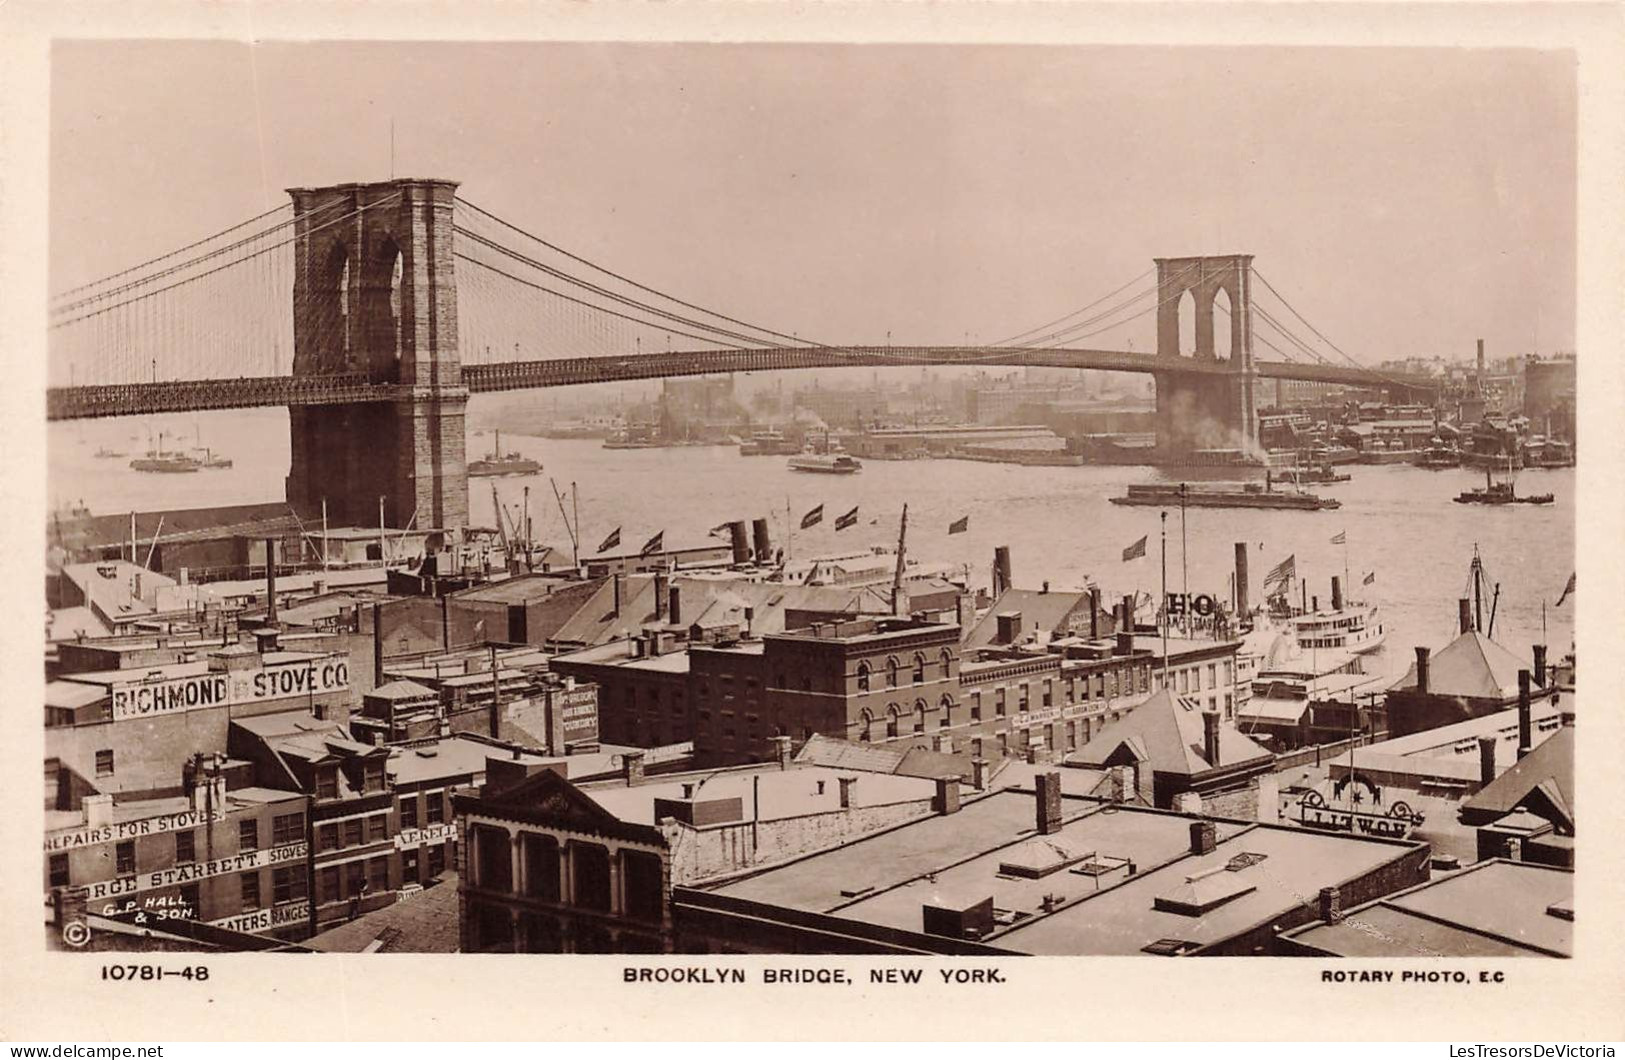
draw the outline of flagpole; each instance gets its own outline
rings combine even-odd
[[[1186,521],[1186,502],[1187,484],[1182,482],[1180,488],[1181,538],[1182,592],[1185,601],[1181,612],[1182,620],[1182,628],[1186,636],[1190,635],[1190,601],[1188,589],[1188,567]]]
[[[1352,599],[1352,584],[1349,577],[1348,556],[1346,529],[1340,534],[1343,538],[1344,566],[1345,571],[1344,580],[1345,590]]]
[[[1167,594],[1166,584],[1167,574],[1167,526],[1166,528],[1167,512],[1163,511],[1161,515],[1161,584],[1164,612],[1160,618],[1162,650],[1163,689],[1169,689],[1167,632],[1168,623],[1166,614]]]

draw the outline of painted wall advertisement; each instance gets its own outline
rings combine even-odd
[[[308,922],[310,915],[309,899],[301,899],[265,909],[261,909],[209,922],[214,926],[245,933],[255,933]]]
[[[207,861],[180,865],[88,884],[84,887],[88,901],[99,901],[124,895],[163,887],[181,885],[216,876],[306,860],[308,848],[303,841]]]
[[[349,686],[348,660],[342,655],[287,663],[231,673],[209,672],[163,681],[141,681],[112,687],[113,720],[151,717],[196,709],[303,696],[311,696],[346,690]]]

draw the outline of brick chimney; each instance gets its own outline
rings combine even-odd
[[[680,588],[674,584],[669,587],[669,621],[675,625],[682,624],[681,599]]]
[[[1036,775],[1036,823],[1039,834],[1046,835],[1053,834],[1061,830],[1062,807],[1061,788],[1061,777],[1057,771]]]
[[[1089,637],[1091,641],[1099,639],[1100,635],[1099,623],[1100,603],[1100,592],[1098,588],[1091,588],[1088,593],[1089,599]]]
[[[1120,630],[1116,635],[1116,641],[1113,654],[1120,655],[1128,655],[1132,654],[1134,643],[1134,633]]]
[[[948,815],[958,812],[960,805],[960,777],[956,776],[936,778],[936,791],[933,803],[933,810],[940,815]]]
[[[1216,848],[1216,825],[1212,820],[1191,821],[1190,828],[1190,853],[1199,856],[1209,854]]]
[[[1124,621],[1123,628],[1131,633],[1134,631],[1135,621],[1135,598],[1131,595],[1125,595],[1123,599]]]
[[[1132,772],[1129,766],[1120,765],[1109,768],[1109,784],[1110,800],[1115,803],[1127,801],[1133,788]]]
[[[978,791],[986,790],[989,779],[989,764],[987,760],[977,756],[971,760],[972,772],[972,785]]]
[[[1545,688],[1547,679],[1547,646],[1543,644],[1533,645],[1533,655],[1534,667],[1533,680],[1535,688]]]
[[[1318,894],[1318,908],[1319,918],[1323,923],[1332,924],[1340,922],[1343,918],[1341,890],[1335,886],[1322,887]]]
[[[640,750],[629,750],[623,754],[623,775],[627,786],[632,786],[640,782],[644,775],[644,752]]]
[[[839,790],[839,804],[842,809],[850,809],[853,804],[852,792],[858,778],[854,776],[842,776],[837,778]]]
[[[1531,682],[1531,673],[1526,669],[1519,669],[1518,674],[1518,739],[1517,758],[1521,761],[1532,749]]]
[[[743,625],[742,634],[745,639],[749,639],[753,636],[754,609],[751,605],[743,608]]]
[[[777,735],[772,738],[775,750],[776,760],[781,770],[788,769],[791,763],[792,756],[791,749],[791,737],[787,735]]]
[[[1480,776],[1481,786],[1487,787],[1494,781],[1497,775],[1496,764],[1496,750],[1497,738],[1493,736],[1484,736],[1478,738],[1480,763]]]
[[[1018,611],[1000,613],[996,615],[997,642],[1001,644],[1013,644],[1017,642],[1022,631],[1022,614]]]
[[[1430,660],[1430,649],[1425,646],[1415,646],[1416,664],[1416,692],[1421,695],[1429,694]]]
[[[1215,712],[1207,712],[1202,715],[1204,739],[1203,747],[1204,751],[1204,756],[1210,766],[1217,767],[1220,763],[1220,715]]]
[[[654,576],[655,618],[656,622],[663,622],[665,618],[667,597],[667,587],[668,581],[666,573],[662,571],[657,571]]]

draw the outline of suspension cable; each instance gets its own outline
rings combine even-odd
[[[1069,320],[1110,299],[1149,276],[1155,271],[1154,267],[1140,274],[1108,294],[1078,309],[1059,318],[1021,332],[1008,338],[999,340],[991,345],[1002,346],[1016,343],[1034,333]]]
[[[291,202],[282,205],[196,241],[144,262],[74,287],[69,288],[51,297],[53,301],[82,291],[184,253],[236,230],[258,222],[292,206]]]
[[[1293,307],[1269,282],[1265,276],[1255,268],[1251,268],[1251,272],[1258,277],[1265,287],[1315,335],[1356,367],[1365,367],[1362,363],[1358,361],[1329,340]]]

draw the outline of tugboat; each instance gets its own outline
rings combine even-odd
[[[1435,436],[1428,447],[1419,452],[1415,461],[1416,467],[1432,470],[1459,468],[1461,462],[1460,454],[1453,448],[1445,444],[1439,437]]]
[[[777,455],[793,455],[799,452],[799,446],[777,429],[769,428],[754,431],[750,439],[739,444],[739,452],[740,456]]]
[[[166,453],[163,448],[163,433],[159,432],[157,447],[149,450],[145,456],[132,460],[129,465],[133,470],[152,473],[188,473],[200,471],[203,462],[183,452],[178,451]]]
[[[495,432],[493,449],[485,458],[469,461],[467,473],[471,476],[494,476],[535,473],[542,471],[542,464],[515,451],[503,454],[500,445],[500,430]]]
[[[1454,499],[1457,503],[1494,505],[1523,504],[1544,505],[1554,503],[1554,495],[1550,493],[1520,496],[1515,493],[1514,484],[1510,477],[1496,483],[1490,470],[1486,469],[1486,485],[1482,488],[1473,488],[1458,494]]]

